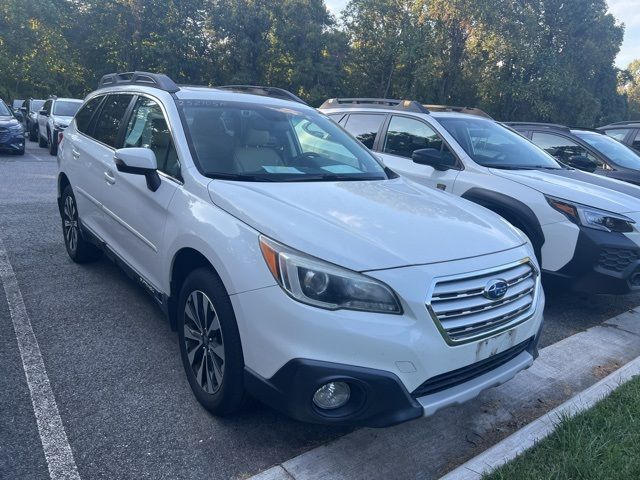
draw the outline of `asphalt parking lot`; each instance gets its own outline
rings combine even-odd
[[[56,160],[31,142],[24,157],[0,155],[0,241],[14,270],[80,477],[85,478],[244,478],[345,433],[349,430],[297,423],[256,403],[240,416],[226,419],[214,418],[201,408],[192,395],[182,370],[176,337],[151,298],[106,259],[87,266],[74,265],[65,253],[55,198]],[[0,478],[48,478],[48,471],[5,293],[0,290]],[[545,346],[595,325],[640,304],[640,294],[619,297],[547,292],[546,321],[541,345]]]

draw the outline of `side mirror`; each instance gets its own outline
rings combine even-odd
[[[579,155],[575,155],[570,157],[566,162],[571,167],[581,170],[589,172],[594,172],[598,168],[598,164],[590,158],[586,156]]]
[[[41,109],[38,113],[40,115],[46,116],[48,117],[49,115],[45,109]]]
[[[161,180],[157,171],[157,160],[154,152],[147,148],[123,148],[115,151],[114,156],[114,161],[118,171],[124,173],[145,176],[147,187],[153,192],[157,191],[161,184]]]
[[[441,171],[445,171],[455,167],[455,158],[450,154],[446,154],[439,150],[432,148],[426,148],[424,149],[415,150],[412,155],[412,160],[418,164],[430,166],[436,170]]]
[[[27,112],[27,108],[23,106],[21,108],[20,106],[18,110],[23,113],[26,113]]]

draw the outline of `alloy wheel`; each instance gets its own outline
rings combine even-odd
[[[73,197],[67,195],[64,205],[64,213],[63,226],[65,239],[69,248],[73,252],[75,252],[78,244],[78,220],[77,209]]]
[[[225,365],[225,354],[223,338],[219,318],[215,309],[209,298],[204,292],[198,290],[192,292],[186,300],[184,315],[184,339],[188,360],[197,382],[202,389],[209,394],[215,394],[219,389],[223,380]]]

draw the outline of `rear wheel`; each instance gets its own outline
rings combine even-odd
[[[73,192],[70,186],[66,186],[64,190],[61,199],[61,211],[63,232],[66,250],[70,258],[77,263],[88,263],[99,259],[103,252],[97,247],[83,238],[81,234],[77,206]]]
[[[243,407],[245,394],[243,382],[244,364],[239,332],[230,300],[222,282],[215,272],[207,268],[198,268],[187,277],[180,292],[178,308],[178,332],[182,361],[189,384],[198,401],[208,410],[216,415],[227,415],[235,412]]]

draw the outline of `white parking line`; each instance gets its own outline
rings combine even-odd
[[[0,239],[0,281],[4,288],[26,378],[29,389],[38,429],[48,467],[50,478],[54,480],[80,480],[80,478],[51,387],[37,341],[32,328],[18,283],[1,238]]]
[[[27,155],[31,157],[37,161],[40,162],[44,161],[44,160],[34,154],[30,153],[31,152],[26,152],[26,156]]]

